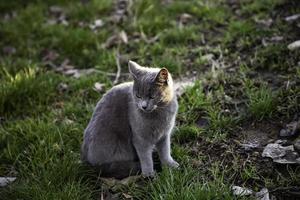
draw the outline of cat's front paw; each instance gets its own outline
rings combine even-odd
[[[142,176],[146,178],[154,178],[156,174],[155,171],[144,171],[146,172],[142,172]]]
[[[180,164],[179,166],[179,163],[174,160],[171,160],[164,163],[164,165],[165,165],[172,168],[179,168]]]

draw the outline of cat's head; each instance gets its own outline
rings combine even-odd
[[[174,97],[173,82],[171,75],[166,68],[151,68],[143,67],[133,61],[129,61],[129,71],[134,79],[133,92],[133,97],[139,109],[147,113],[149,113],[155,110],[160,107],[164,106],[171,102]]]

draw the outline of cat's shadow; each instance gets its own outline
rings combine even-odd
[[[91,166],[90,164],[86,163],[82,163],[80,167],[80,173],[84,176],[80,176],[84,179],[82,180],[92,181],[90,180],[95,180],[91,182],[99,182],[99,179],[102,178],[110,178],[118,180],[121,180],[126,178],[130,176],[137,176],[141,175],[141,171],[139,170],[134,173],[132,173],[122,176],[114,176],[113,174],[108,176],[107,175],[103,175],[100,168],[99,167]],[[162,166],[157,152],[154,152],[153,155],[154,170],[158,173],[162,171]]]

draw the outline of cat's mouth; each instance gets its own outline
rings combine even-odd
[[[150,113],[154,111],[154,109],[149,110],[145,110],[143,109],[141,110],[145,113]]]
[[[140,110],[144,113],[150,113],[154,111],[156,109],[144,109],[140,108]]]
[[[156,111],[157,106],[156,105],[151,109],[146,109],[140,108],[141,111],[145,113],[150,113],[154,111],[155,109]]]

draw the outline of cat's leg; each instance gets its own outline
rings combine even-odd
[[[151,177],[155,175],[153,163],[152,152],[153,154],[153,145],[143,144],[145,143],[138,141],[140,142],[135,142],[134,145],[140,161],[142,171],[142,175],[146,177]]]
[[[170,134],[169,134],[165,136],[164,136],[156,145],[159,156],[162,164],[170,167],[177,168],[179,167],[179,164],[173,159],[171,155],[170,144]]]

